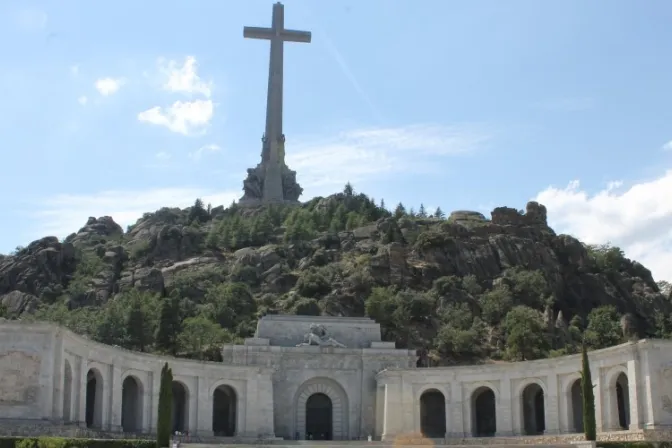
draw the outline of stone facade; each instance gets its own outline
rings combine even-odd
[[[302,439],[323,427],[321,437],[345,440],[372,437],[389,441],[413,432],[469,444],[473,436],[489,436],[488,443],[530,434],[553,441],[580,439],[581,409],[578,387],[580,355],[535,361],[462,367],[415,368],[415,353],[381,341],[379,325],[367,318],[267,316],[259,321],[256,334],[242,345],[223,346],[223,363],[203,362],[137,353],[97,343],[47,323],[0,322],[0,427],[28,428],[33,424],[49,425],[51,432],[96,430],[114,436],[122,433],[149,434],[155,432],[161,367],[167,361],[174,373],[174,428],[201,439],[220,437]],[[613,440],[643,440],[651,431],[666,432],[672,424],[672,341],[643,340],[589,353],[595,386],[597,425],[602,438]]]

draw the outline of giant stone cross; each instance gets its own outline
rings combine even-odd
[[[240,201],[241,205],[255,205],[260,203],[279,202],[296,202],[303,190],[296,181],[296,173],[288,168],[285,163],[284,152],[285,137],[282,130],[283,118],[283,71],[284,41],[310,43],[311,39],[311,32],[284,29],[284,6],[280,2],[273,4],[272,28],[244,27],[244,37],[249,38],[270,40],[270,54],[265,131],[262,141],[261,163],[255,169],[248,169],[248,174],[243,187],[245,194]]]

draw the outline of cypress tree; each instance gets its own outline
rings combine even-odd
[[[162,369],[161,374],[160,391],[158,407],[157,428],[157,448],[162,448],[169,447],[172,427],[172,378],[172,371],[168,366],[167,362]]]
[[[180,299],[177,295],[172,295],[163,299],[160,312],[160,317],[156,334],[156,346],[161,350],[175,356],[177,351],[177,337],[181,330],[180,303]]]
[[[584,432],[586,440],[591,441],[596,441],[596,435],[595,399],[593,389],[592,379],[585,341],[582,344],[582,363],[581,380],[582,396],[583,418]]]

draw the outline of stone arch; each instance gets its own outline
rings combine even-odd
[[[72,421],[71,409],[72,407],[72,385],[73,377],[71,365],[68,359],[64,359],[63,386],[63,393],[62,416],[64,422],[68,422]]]
[[[420,431],[425,437],[432,438],[445,438],[447,430],[446,407],[446,396],[441,390],[434,388],[428,388],[421,393],[419,400],[420,408]]]
[[[186,384],[178,380],[173,380],[172,385],[173,400],[172,401],[172,414],[173,418],[172,427],[172,432],[185,432],[189,430],[189,411],[190,391]]]
[[[494,388],[489,385],[480,385],[473,390],[470,401],[471,407],[471,425],[472,435],[476,437],[494,437],[497,430],[497,412],[496,410],[497,396]]]
[[[298,390],[295,399],[295,410],[296,414],[295,425],[295,431],[298,435],[300,439],[306,439],[306,420],[308,400],[313,395],[318,394],[326,396],[329,400],[331,404],[331,425],[332,433],[328,437],[333,440],[347,440],[349,435],[348,428],[348,401],[347,396],[342,386],[332,379],[326,378],[315,378],[305,382]]]
[[[564,400],[560,401],[564,411],[564,417],[566,420],[566,427],[564,430],[570,433],[583,433],[583,409],[581,383],[581,376],[577,372],[566,377],[562,383],[562,396]]]
[[[239,395],[235,387],[225,382],[221,382],[214,386],[211,391],[213,411],[212,412],[212,430],[215,436],[233,437],[237,434],[239,426],[238,418],[240,413],[238,409]]]
[[[124,433],[138,433],[142,431],[143,427],[144,395],[144,385],[135,375],[127,374],[122,380],[121,425]]]
[[[624,366],[616,366],[609,370],[605,376],[608,385],[607,402],[607,411],[606,415],[609,429],[616,430],[628,430],[630,422],[630,411],[629,380],[627,370]]]
[[[103,425],[104,388],[104,381],[103,376],[100,371],[96,367],[92,367],[87,371],[86,384],[85,422],[88,428],[98,428],[102,429]]]
[[[543,434],[546,428],[546,420],[545,405],[546,389],[542,382],[534,380],[527,382],[517,396],[520,397],[520,407],[521,427],[525,435],[539,435]]]

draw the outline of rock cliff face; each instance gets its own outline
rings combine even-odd
[[[246,284],[255,302],[255,313],[283,312],[307,314],[352,315],[375,314],[375,294],[416,294],[405,306],[388,304],[390,313],[405,309],[409,327],[418,329],[411,335],[400,331],[396,322],[381,317],[388,338],[396,338],[399,344],[446,352],[445,342],[437,342],[443,328],[459,328],[445,314],[464,302],[472,312],[462,331],[472,331],[482,319],[489,331],[478,340],[491,349],[477,356],[488,357],[497,347],[506,350],[505,319],[487,318],[487,293],[508,290],[515,306],[522,304],[536,310],[552,331],[563,333],[551,336],[553,348],[563,348],[567,327],[574,316],[584,322],[576,325],[584,330],[586,318],[595,308],[611,305],[637,336],[667,336],[667,317],[672,309],[670,298],[662,294],[647,268],[622,256],[617,248],[589,248],[569,235],[557,235],[547,224],[545,206],[530,201],[524,213],[505,206],[493,209],[490,220],[478,212],[456,211],[447,218],[408,215],[399,208],[394,215],[376,206],[365,196],[339,194],[294,207],[269,209],[206,209],[199,203],[186,210],[165,208],[145,215],[125,232],[110,217],[90,218],[84,227],[61,242],[55,237],[43,237],[12,255],[0,256],[0,300],[9,317],[26,316],[41,308],[65,304],[70,311],[85,307],[103,308],[129,289],[165,297],[176,293],[195,307],[206,306],[212,286],[233,282]],[[520,279],[523,271],[537,276],[534,288]],[[430,303],[416,316],[415,303]],[[239,337],[250,331],[237,329]]]

